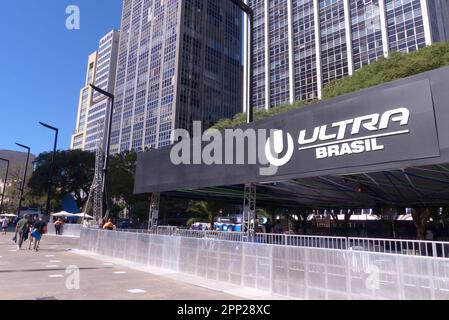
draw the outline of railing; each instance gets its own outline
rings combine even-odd
[[[416,240],[381,239],[361,238],[348,238],[348,249],[352,250],[385,253],[408,255],[426,256],[431,257],[449,258],[449,242],[422,241]]]
[[[210,231],[205,231],[204,236],[205,234],[205,238],[229,241],[241,241],[239,242],[245,241],[244,237],[244,233],[238,232],[230,232]]]
[[[341,237],[335,237],[315,236],[299,235],[301,236],[293,235],[287,235],[286,240],[286,245],[294,246],[311,247],[333,249],[347,249],[347,238]]]
[[[311,247],[317,248],[338,249],[347,249],[347,238],[343,237],[336,237],[314,236],[301,235],[279,234],[256,234],[254,242],[268,244],[273,244],[290,246]]]
[[[191,238],[163,236],[147,234],[113,232],[88,229],[82,230],[80,248],[100,255],[162,269],[174,274],[183,274],[202,278],[205,282],[221,288],[225,283],[244,288],[255,289],[283,297],[306,300],[343,300],[347,299],[358,300],[368,299],[385,300],[417,300],[428,299],[449,300],[449,259],[422,257],[398,254],[383,254],[333,249],[275,245],[263,245],[252,242],[235,242],[210,239],[193,238],[203,234],[212,237],[222,233],[183,230],[178,233],[192,236]],[[270,242],[284,239],[299,238],[282,235],[258,238]],[[335,240],[320,242],[314,238],[305,244],[318,245],[335,243]]]
[[[240,232],[202,231],[162,227],[147,230],[117,229],[122,232],[143,233],[168,236],[178,236],[192,238],[201,238],[213,240],[219,240],[239,242],[248,242],[264,244],[289,246],[319,248],[372,252],[404,255],[425,256],[430,257],[449,258],[449,242],[422,241],[414,240],[388,239],[340,237],[334,237],[306,235],[276,234],[264,234],[258,233],[251,239],[247,234]]]

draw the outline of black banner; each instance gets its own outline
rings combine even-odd
[[[449,146],[447,125],[437,125],[449,117],[448,90],[442,86],[449,83],[449,68],[437,70],[312,105],[232,130],[214,132],[209,135],[182,136],[182,141],[174,146],[139,154],[136,176],[135,193],[159,192],[241,184],[255,182],[267,182],[326,175],[372,172],[422,165],[449,162],[449,154],[445,145]]]

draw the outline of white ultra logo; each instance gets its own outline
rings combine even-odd
[[[193,121],[193,135],[185,129],[177,129],[173,131],[172,140],[179,141],[171,147],[170,158],[172,165],[260,165],[260,175],[268,176],[276,174],[279,168],[286,165],[293,157],[295,150],[299,151],[314,150],[316,160],[380,151],[385,150],[385,146],[379,140],[390,137],[409,134],[410,130],[406,127],[410,120],[410,111],[406,108],[397,108],[386,112],[367,115],[316,127],[312,130],[306,129],[300,130],[297,148],[291,133],[280,130],[273,130],[250,128],[242,129],[208,130],[204,132],[200,121]]]
[[[389,129],[391,124],[399,125],[401,128],[407,126],[410,120],[410,111],[406,108],[398,108],[384,112],[383,114],[377,113],[337,122],[330,125],[325,125],[314,128],[312,135],[306,130],[301,130],[298,141],[300,146],[299,151],[315,149],[317,160],[371,152],[375,152],[385,150],[385,146],[378,141],[384,138],[402,135],[411,133],[408,129],[402,129],[394,132],[385,130]],[[364,131],[367,135],[362,135]]]
[[[286,153],[282,158],[276,157],[281,154],[284,150],[284,144],[283,131],[278,130],[273,132],[272,137],[267,140],[265,147],[265,154],[267,159],[271,165],[279,167],[283,166],[288,163],[291,159],[293,155],[294,149],[294,142],[292,137],[288,132],[287,135],[288,147]],[[273,150],[276,155],[275,157],[273,154]]]

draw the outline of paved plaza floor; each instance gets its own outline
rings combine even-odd
[[[5,235],[0,235],[0,300],[135,300],[234,300],[239,298],[234,295],[194,285],[168,277],[141,271],[109,261],[81,254],[75,250],[78,245],[78,239],[52,236],[44,236],[40,252],[28,251],[28,243],[25,243],[22,251],[17,251],[17,247],[12,240],[13,234],[9,233]]]

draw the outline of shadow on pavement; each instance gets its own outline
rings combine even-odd
[[[16,273],[35,272],[39,272],[58,271],[66,271],[66,268],[50,268],[46,269],[30,269],[10,270],[0,270],[0,274],[7,273]],[[85,267],[83,268],[79,268],[80,271],[95,270],[102,270],[113,269],[111,268],[106,268],[100,267],[102,268],[96,267]]]

